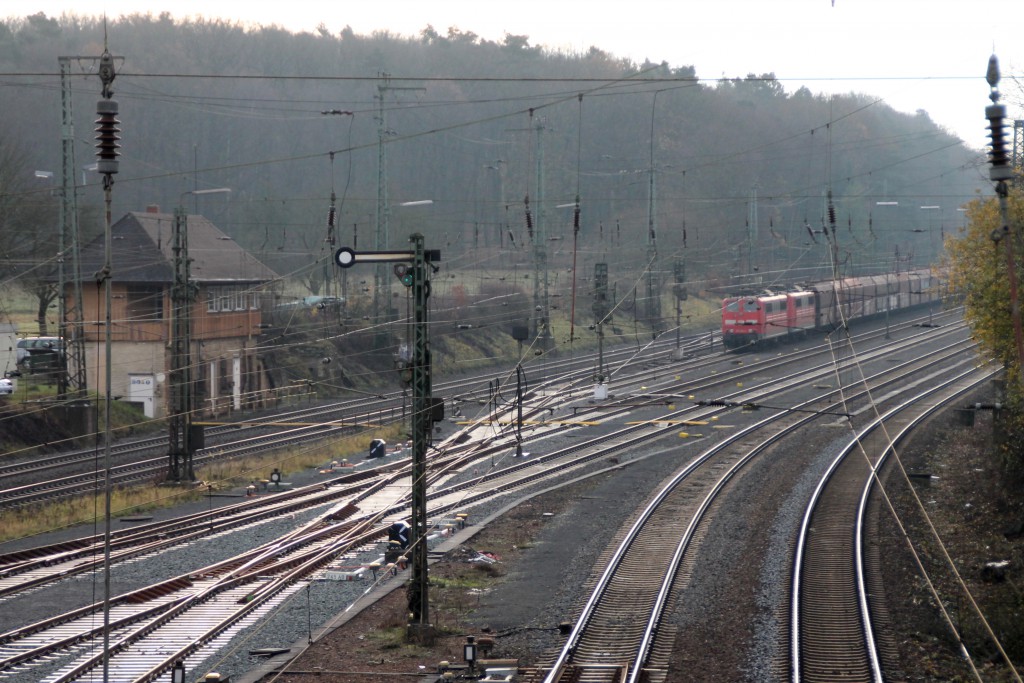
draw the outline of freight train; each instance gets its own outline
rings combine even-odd
[[[725,348],[742,348],[761,344],[769,340],[783,340],[805,335],[812,330],[832,330],[847,321],[939,301],[942,294],[941,278],[930,270],[924,269],[886,275],[857,277],[815,283],[793,291],[724,298],[722,305],[722,335]]]

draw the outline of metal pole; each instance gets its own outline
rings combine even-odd
[[[596,320],[595,325],[598,338],[599,349],[597,383],[602,384],[605,380],[603,357],[603,325],[605,318],[608,314],[608,293],[607,289],[608,277],[608,268],[607,263],[595,263],[594,272],[594,301],[592,305],[592,311]]]
[[[427,321],[429,286],[423,235],[417,233],[411,236],[414,247],[412,292],[414,309],[412,381],[413,394],[411,423],[413,440],[412,469],[412,503],[411,520],[412,574],[408,597],[409,609],[412,616],[409,627],[411,639],[426,643],[433,640],[429,616],[427,546],[427,502],[426,457],[432,426],[431,362],[429,349]]]
[[[374,249],[378,251],[386,249],[389,239],[387,168],[387,150],[385,139],[388,133],[386,125],[384,102],[385,93],[388,89],[389,75],[383,73],[384,85],[378,85],[378,155],[377,200]],[[385,283],[384,264],[376,264],[374,270],[373,317],[374,323],[379,323],[381,319],[381,290]],[[384,305],[390,309],[390,301],[384,297]]]
[[[196,407],[194,374],[191,356],[191,329],[192,309],[197,297],[197,286],[192,282],[188,237],[188,215],[184,205],[184,197],[231,192],[230,188],[223,187],[182,192],[174,212],[172,251],[174,259],[174,278],[170,295],[172,308],[171,329],[170,387],[169,448],[168,481],[195,481],[194,469],[193,418]]]
[[[677,359],[680,352],[681,342],[681,332],[680,328],[681,324],[681,301],[677,296],[676,303],[676,340],[675,344]]]
[[[986,79],[991,88],[990,97],[992,104],[986,108],[986,117],[989,121],[991,141],[991,158],[990,179],[996,183],[995,189],[998,197],[1002,224],[1001,230],[994,231],[992,237],[994,241],[1006,239],[1006,254],[1011,303],[1011,320],[1013,330],[1019,383],[1024,387],[1024,332],[1022,326],[1014,248],[1014,241],[1019,239],[1019,231],[1010,229],[1008,203],[1009,186],[1007,182],[1013,178],[1013,169],[1009,162],[1005,138],[1005,106],[998,103],[1000,96],[997,87],[1000,77],[997,57],[993,54],[989,61]]]
[[[378,156],[377,205],[375,239],[375,249],[379,251],[389,249],[389,215],[390,211],[388,193],[388,153],[386,139],[396,133],[387,127],[385,101],[386,93],[394,91],[404,91],[423,92],[426,88],[394,86],[390,85],[390,74],[382,73],[383,84],[378,84],[378,116]],[[381,263],[375,265],[373,306],[374,322],[381,322],[381,305],[385,310],[383,320],[390,321],[391,300],[383,290],[389,280],[385,270],[385,264]]]
[[[884,339],[891,339],[890,332],[890,313],[892,292],[891,291],[891,281],[889,272],[886,272],[886,297],[885,320],[885,332]]]
[[[535,173],[536,181],[535,203],[536,207],[533,236],[533,248],[534,283],[533,292],[534,308],[533,317],[534,323],[532,332],[541,349],[546,351],[551,349],[551,336],[549,314],[549,277],[546,224],[544,201],[544,149],[542,137],[546,125],[539,119],[536,123],[535,155],[536,159]]]
[[[103,59],[94,57],[65,57],[58,58],[61,73],[62,129],[62,193],[60,215],[61,230],[60,235],[59,289],[60,325],[59,336],[63,339],[64,353],[60,360],[60,378],[58,382],[58,393],[63,397],[65,393],[75,397],[84,395],[87,387],[85,363],[84,335],[82,329],[82,285],[79,254],[79,226],[75,177],[74,133],[70,73],[72,59],[95,61]],[[71,261],[71,305],[69,309],[65,291],[68,278],[66,267],[68,256]]]
[[[428,299],[430,294],[429,271],[432,261],[440,260],[440,252],[436,250],[425,251],[423,235],[415,234],[409,238],[414,245],[413,252],[384,252],[380,251],[359,253],[345,246],[335,253],[335,262],[344,269],[360,262],[379,264],[388,262],[402,264],[411,262],[411,266],[396,266],[394,272],[407,287],[411,287],[414,311],[412,351],[408,377],[412,388],[412,404],[411,429],[413,442],[411,484],[411,519],[410,538],[412,575],[407,594],[410,617],[407,629],[409,639],[422,644],[431,644],[435,636],[429,618],[427,558],[427,497],[426,456],[434,420],[435,407],[431,392],[431,359],[428,340]]]
[[[74,125],[71,113],[71,88],[68,84],[67,73],[68,66],[66,60],[60,57],[60,96],[61,108],[60,143],[62,151],[60,193],[60,226],[58,231],[57,262],[57,336],[62,347],[57,355],[57,398],[68,398],[68,357],[72,352],[68,330],[68,300],[66,292],[68,281],[65,265],[67,260],[68,238],[70,233],[69,224],[71,216],[69,204],[74,195],[75,179],[75,164]]]
[[[1011,305],[1011,316],[1018,367],[1018,381],[1024,387],[1024,333],[1022,333],[1022,326],[1014,248],[1015,236],[1009,227],[1008,197],[1008,187],[1006,181],[1000,181],[997,185],[996,191],[998,195],[1001,215],[1003,224],[1002,231],[1006,246],[1005,250],[1007,263]]]
[[[101,275],[104,286],[105,316],[104,424],[104,572],[103,625],[103,681],[109,680],[110,611],[111,584],[110,571],[111,510],[111,461],[112,357],[112,285],[111,280],[112,254],[111,194],[113,182],[111,175],[107,173],[104,177],[105,213],[105,259]]]
[[[104,582],[103,605],[103,653],[102,657],[103,681],[109,681],[110,650],[111,550],[111,537],[112,533],[111,506],[112,489],[111,482],[112,334],[112,213],[111,209],[113,177],[118,171],[118,103],[112,100],[112,85],[115,75],[112,56],[105,50],[100,59],[99,73],[102,83],[102,98],[97,105],[98,170],[103,176],[105,219],[105,236],[104,265],[97,277],[104,285],[105,312],[104,461],[104,551],[103,566]]]
[[[179,206],[175,208],[172,249],[174,256],[174,282],[171,294],[172,307],[171,372],[171,414],[169,420],[169,448],[168,481],[190,480],[194,478],[192,470],[191,417],[192,413],[191,351],[190,324],[192,299],[188,250],[187,216],[180,200]]]
[[[516,457],[522,457],[522,436],[521,432],[523,419],[523,371],[521,363],[517,363],[517,368],[517,434]]]
[[[646,317],[653,331],[660,331],[661,319],[660,282],[656,281],[657,276],[654,271],[658,255],[656,236],[657,232],[656,217],[656,172],[654,160],[655,146],[655,118],[657,98],[661,91],[655,91],[653,96],[650,123],[649,152],[647,244],[647,259],[645,307]]]

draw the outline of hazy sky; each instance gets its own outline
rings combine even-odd
[[[579,53],[595,46],[618,57],[695,66],[699,78],[712,79],[774,72],[789,93],[804,85],[816,92],[859,92],[879,96],[899,111],[926,110],[933,120],[979,149],[986,144],[984,109],[990,92],[984,78],[988,57],[996,51],[1004,74],[1001,88],[1010,118],[1023,118],[1024,94],[1014,78],[1024,77],[1024,42],[1019,35],[1024,22],[1024,0],[626,0],[618,3],[605,0],[352,0],[267,2],[230,0],[177,0],[173,5],[150,0],[110,0],[94,3],[69,0],[19,0],[16,11],[23,16],[41,11],[52,17],[65,12],[109,15],[169,11],[173,16],[219,18],[245,24],[274,24],[293,31],[314,31],[321,23],[335,34],[347,25],[361,35],[382,29],[403,36],[416,36],[428,24],[444,35],[450,26],[499,42],[506,33],[529,36],[530,44]]]

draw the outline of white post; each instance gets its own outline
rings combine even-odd
[[[232,377],[233,385],[232,389],[233,399],[233,406],[236,411],[241,409],[241,387],[242,383],[241,372],[241,360],[240,355],[236,354],[232,360]]]

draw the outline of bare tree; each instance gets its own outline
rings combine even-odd
[[[58,257],[58,200],[52,196],[53,185],[35,180],[28,154],[23,149],[0,133],[0,282],[18,287],[36,297],[39,332],[44,335],[48,332],[47,312],[57,295],[57,284],[54,276]]]

